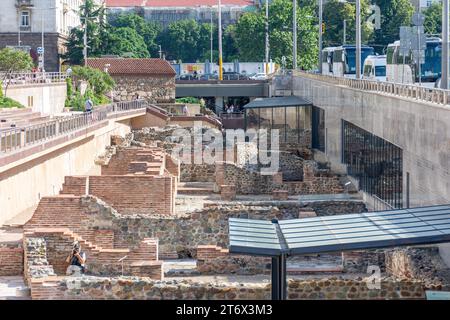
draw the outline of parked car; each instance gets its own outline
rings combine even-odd
[[[264,73],[257,73],[249,78],[252,80],[265,80],[267,79],[267,75]]]
[[[216,80],[218,79],[218,75],[216,74],[204,74],[200,76],[200,80]]]
[[[184,75],[180,75],[179,80],[196,80],[198,79],[194,76],[196,75],[190,74],[182,74]]]

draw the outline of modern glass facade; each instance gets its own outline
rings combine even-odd
[[[246,129],[278,129],[280,134],[280,143],[297,143],[301,141],[303,135],[307,132],[311,132],[311,106],[289,106],[287,107],[273,107],[263,108],[265,107],[249,108],[245,108],[245,115]]]
[[[348,174],[358,180],[360,189],[379,199],[393,208],[403,208],[402,191],[402,149],[383,139],[349,122],[342,120],[343,145],[342,162],[347,165]]]

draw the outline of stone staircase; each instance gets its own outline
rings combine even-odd
[[[178,194],[183,195],[206,195],[214,193],[214,183],[212,182],[182,182],[178,183]]]

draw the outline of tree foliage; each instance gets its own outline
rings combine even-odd
[[[135,29],[128,27],[119,27],[117,28],[108,28],[111,29],[107,34],[106,40],[104,39],[105,43],[104,52],[109,54],[121,56],[125,57],[138,58],[146,58],[150,56],[144,39]]]
[[[431,6],[426,9],[424,13],[425,17],[424,27],[425,31],[426,34],[431,35],[437,35],[441,34],[442,30],[442,3],[438,3],[434,2]]]
[[[356,8],[354,3],[350,2],[342,2],[339,0],[329,0],[324,6],[323,17],[323,21],[325,25],[325,29],[323,35],[324,47],[331,46],[338,46],[343,44],[344,40],[344,19],[346,22],[346,44],[355,44],[356,40]],[[361,0],[361,25],[362,23],[361,33],[362,43],[368,43],[372,36],[373,32],[373,28],[371,24],[366,21],[372,13],[370,9],[368,0]]]
[[[105,38],[107,37],[107,30],[106,32],[107,25],[105,17],[105,10],[103,6],[97,6],[93,0],[86,0],[80,7],[81,27],[72,29],[69,35],[67,43],[67,53],[64,57],[72,64],[81,64],[83,61],[84,35],[86,26],[87,24],[87,34],[88,56],[98,56],[105,52],[104,47],[106,44]]]
[[[375,31],[372,44],[380,48],[386,47],[389,44],[399,39],[399,34],[400,26],[409,26],[411,23],[411,18],[414,12],[414,8],[410,1],[411,0],[375,0],[375,4],[379,6],[381,11],[381,29]]]
[[[159,45],[157,41],[157,37],[162,31],[162,26],[159,24],[151,22],[147,22],[144,18],[136,14],[124,13],[126,14],[120,14],[114,15],[109,18],[110,27],[111,27],[110,31],[114,32],[116,28],[130,28],[136,31],[136,33],[142,37],[148,52],[153,57],[159,56]]]
[[[24,72],[31,71],[34,65],[31,56],[27,53],[23,51],[10,48],[5,48],[0,51],[0,71],[3,75],[0,80],[0,97],[2,94],[2,84],[8,77],[11,73],[18,72]],[[9,83],[9,81],[5,88],[5,93],[6,93]]]
[[[293,12],[292,1],[288,0],[273,0],[269,7],[269,28],[270,58],[280,64],[283,56],[285,55],[288,67],[292,66],[293,57],[292,54],[292,26]],[[237,49],[239,53],[239,60],[244,61],[263,61],[265,58],[265,9],[260,11],[247,13],[241,16],[235,28],[235,38]],[[315,17],[315,5],[309,5],[297,6],[297,25],[298,27],[297,38],[298,47],[297,54],[298,67],[306,69],[311,69],[317,64],[318,48],[318,32],[317,23]]]
[[[88,67],[74,66],[72,72],[72,78],[68,79],[67,88],[67,95],[66,106],[78,111],[84,110],[86,98],[90,98],[95,105],[103,104],[109,102],[108,98],[105,96],[109,91],[113,89],[115,84],[114,81],[110,75],[100,70]],[[79,90],[74,90],[74,83],[82,79],[88,83],[88,87],[83,96]]]
[[[211,24],[207,23],[199,23],[191,19],[186,20],[182,20],[171,23],[166,30],[163,31],[159,37],[159,39],[163,48],[167,53],[167,58],[179,60],[186,62],[195,62],[203,57],[207,57],[210,53]],[[217,38],[217,27],[213,24],[213,40]],[[213,41],[215,42],[217,47],[217,41]]]

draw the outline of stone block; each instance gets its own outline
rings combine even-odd
[[[272,199],[275,200],[287,200],[288,198],[288,191],[286,190],[273,190],[272,193]]]
[[[236,197],[236,190],[235,185],[222,185],[220,186],[221,192],[221,199],[225,201],[231,201],[235,199]]]

